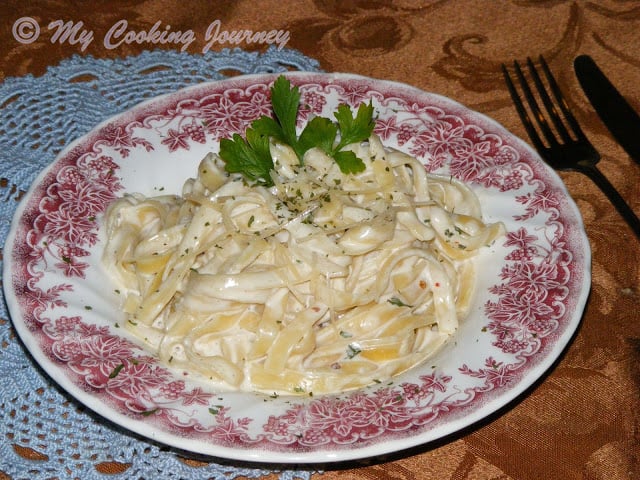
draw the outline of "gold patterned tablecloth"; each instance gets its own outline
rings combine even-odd
[[[0,4],[0,81],[29,74],[37,76],[71,55],[90,55],[102,58],[122,57],[157,48],[181,50],[182,44],[124,43],[107,47],[102,40],[113,25],[124,18],[131,30],[148,30],[158,21],[176,31],[191,30],[200,34],[184,49],[189,54],[237,46],[222,37],[208,47],[203,34],[215,19],[221,32],[242,29],[287,32],[278,41],[318,61],[324,72],[346,72],[403,82],[452,98],[497,120],[518,136],[527,138],[503,82],[500,64],[544,54],[588,136],[602,154],[601,169],[640,215],[640,165],[633,162],[609,135],[580,90],[571,65],[576,54],[591,54],[636,109],[640,111],[640,1],[536,0],[397,0],[293,1],[285,0],[191,1],[162,0],[70,2],[9,0]],[[314,479],[424,479],[611,480],[640,478],[640,259],[640,243],[596,186],[578,173],[560,174],[583,215],[593,254],[592,290],[578,334],[554,369],[518,400],[480,424],[440,442],[397,454],[386,461],[343,465],[313,475]],[[42,26],[59,19],[81,22],[96,36],[85,47],[79,39],[53,40],[49,30],[33,43],[19,43],[12,28],[16,19],[25,16],[36,19]],[[126,472],[127,465],[114,462],[95,466],[101,472]],[[6,195],[12,184],[5,178],[0,183],[5,201],[15,201],[16,195]],[[238,46],[250,50],[266,50],[267,44],[241,42]],[[15,448],[20,454],[38,461],[38,451]],[[196,466],[201,461],[183,460]]]

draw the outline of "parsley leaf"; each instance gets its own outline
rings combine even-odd
[[[323,117],[314,117],[306,124],[299,137],[296,130],[297,119],[301,96],[297,86],[292,87],[289,80],[281,75],[275,81],[271,89],[271,100],[274,118],[264,115],[253,121],[245,133],[245,138],[236,133],[229,139],[221,139],[219,156],[225,163],[225,170],[230,173],[240,173],[252,181],[265,186],[273,186],[270,173],[274,168],[273,160],[270,153],[270,142],[273,141],[289,145],[293,149],[302,165],[304,155],[310,148],[319,148],[336,161],[343,174],[362,172],[365,168],[364,162],[351,151],[343,151],[344,147],[350,144],[367,140],[372,133],[375,125],[372,104],[361,104],[354,117],[349,106],[344,104],[339,105],[334,115],[337,123]]]
[[[297,143],[296,126],[296,122],[300,100],[300,94],[297,86],[291,88],[290,82],[283,76],[279,76],[274,83],[271,92],[271,100],[274,113],[282,130],[285,142],[295,148]]]
[[[351,151],[338,151],[332,156],[338,165],[342,173],[346,174],[353,173],[357,173],[362,171],[365,169],[365,165],[363,161],[355,155],[355,153]]]
[[[225,168],[228,173],[242,173],[248,178],[260,184],[271,185],[270,171],[274,168],[273,161],[269,149],[269,137],[260,134],[255,130],[251,128],[246,131],[246,136],[247,140],[243,139],[239,134],[234,134],[232,139],[221,139],[220,144],[220,156],[226,163]]]
[[[321,149],[330,156],[334,154],[333,150],[337,132],[337,126],[327,118],[321,117],[314,117],[305,127],[301,134],[298,142],[300,151],[302,155],[311,148],[316,147]]]
[[[362,103],[359,107],[355,118],[352,116],[351,109],[347,106],[343,104],[339,105],[337,110],[334,114],[340,128],[341,138],[340,142],[336,149],[339,150],[345,146],[354,143],[363,141],[369,138],[375,126],[375,122],[373,119],[373,107],[371,103],[367,105]]]
[[[254,130],[259,131],[262,135],[273,138],[277,141],[281,143],[287,143],[284,133],[280,125],[276,120],[271,117],[265,116],[264,115],[257,119],[252,122],[251,126]]]

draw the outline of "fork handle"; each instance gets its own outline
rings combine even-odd
[[[601,172],[598,168],[593,165],[586,165],[582,164],[580,171],[589,177],[603,192],[632,229],[636,236],[640,239],[640,220],[638,217],[615,188]]]

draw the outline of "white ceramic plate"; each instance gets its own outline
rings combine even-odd
[[[55,382],[94,411],[125,428],[180,449],[226,458],[267,462],[331,462],[384,454],[439,439],[494,413],[539,379],[560,355],[579,324],[590,286],[590,251],[579,213],[558,176],[526,145],[495,122],[448,99],[400,84],[349,75],[300,73],[288,77],[301,88],[305,116],[315,112],[329,117],[340,102],[352,105],[371,100],[378,116],[376,131],[386,144],[422,158],[428,170],[451,174],[469,183],[479,196],[487,221],[504,221],[509,233],[478,258],[480,276],[473,309],[454,341],[426,364],[383,384],[339,395],[316,397],[270,397],[265,395],[217,392],[210,386],[170,370],[137,346],[114,324],[124,321],[114,289],[99,263],[104,241],[100,227],[106,205],[120,194],[137,191],[148,195],[179,192],[185,179],[195,175],[197,165],[206,152],[217,149],[219,139],[244,130],[252,119],[270,112],[269,89],[274,75],[247,76],[201,85],[152,100],[105,122],[67,148],[37,180],[20,205],[4,249],[4,286],[11,317],[28,350]]]

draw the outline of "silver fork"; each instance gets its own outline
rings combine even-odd
[[[512,66],[529,108],[544,139],[540,136],[529,115],[506,66],[502,65],[503,75],[519,116],[535,148],[544,160],[554,169],[578,171],[589,177],[605,194],[620,214],[627,222],[636,235],[640,239],[640,221],[638,217],[614,187],[596,166],[600,159],[600,155],[587,138],[569,108],[544,58],[540,56],[539,63],[553,97],[549,95],[540,75],[531,59],[527,58],[527,67],[539,97],[544,105],[544,112],[540,107],[522,69],[516,60]],[[559,114],[558,107],[564,118]],[[546,117],[551,119],[551,125]]]

